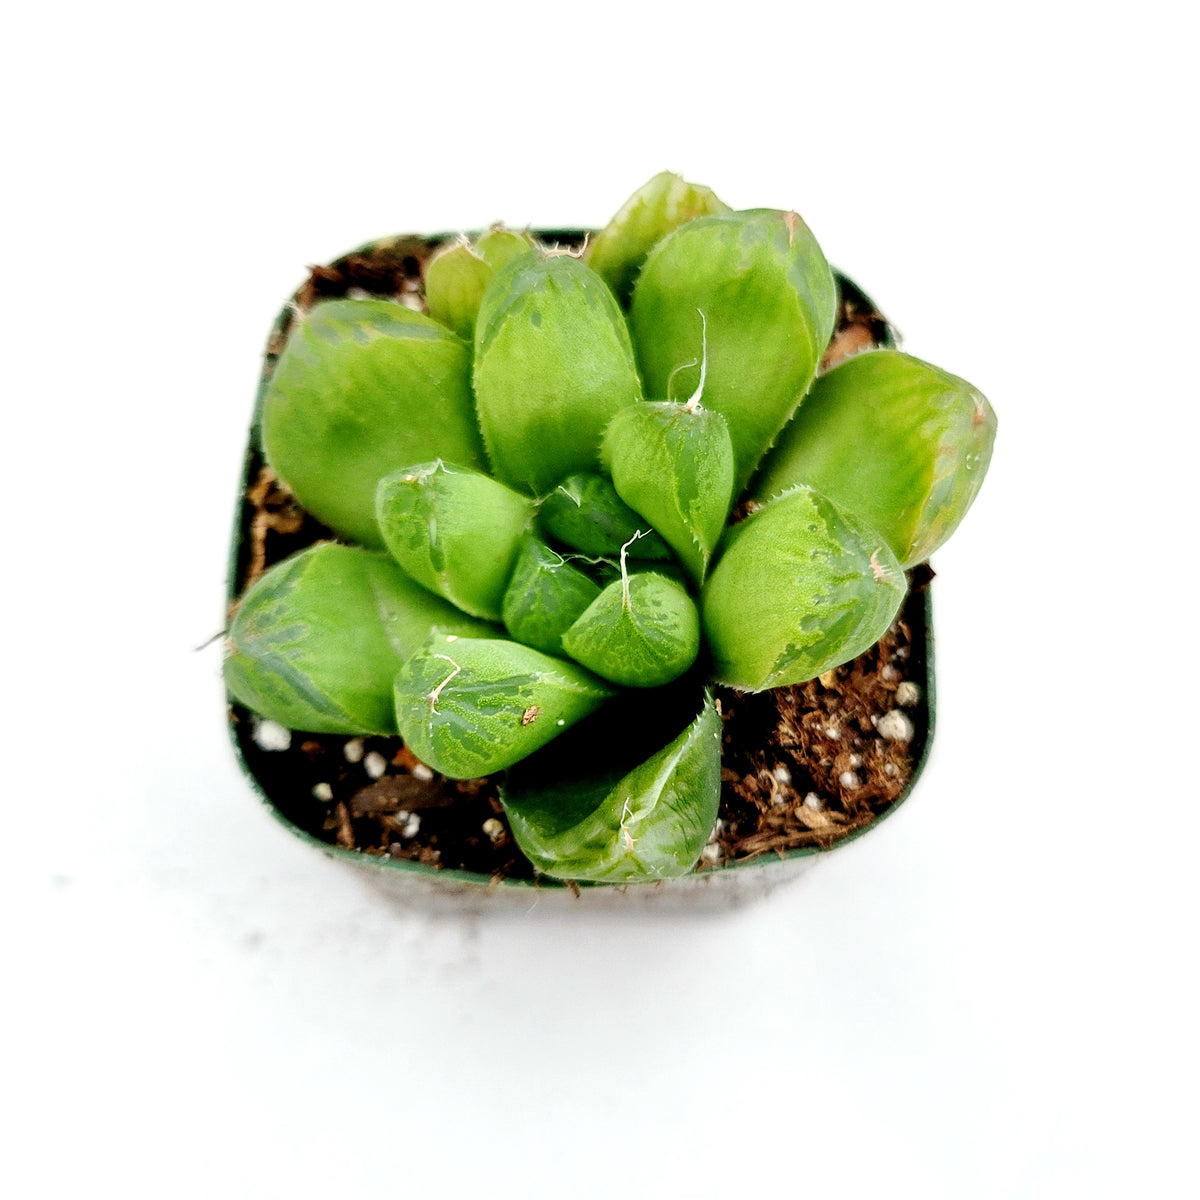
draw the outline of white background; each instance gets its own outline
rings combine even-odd
[[[556,7],[216,3],[48,5],[7,17],[3,217],[4,769],[4,1093],[0,1179],[10,1195],[640,1197],[775,1195],[969,1197],[1196,1195],[1196,727],[1197,188],[1192,6],[1087,4],[594,5],[575,17]],[[654,916],[551,907],[473,917],[398,906],[279,830],[254,802],[225,745],[218,650],[192,651],[220,628],[227,530],[263,337],[305,268],[381,233],[511,224],[601,224],[643,179],[667,167],[709,184],[733,206],[792,206],[901,327],[908,349],[972,380],[992,398],[1001,424],[989,483],[954,542],[935,557],[940,717],[933,760],[913,800],[882,828],[758,905],[716,916]]]

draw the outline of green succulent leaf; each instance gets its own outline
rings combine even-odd
[[[492,267],[465,241],[458,241],[435,254],[426,267],[424,284],[429,315],[469,343],[473,340],[475,323],[484,292],[494,272]]]
[[[702,594],[703,623],[719,681],[743,690],[758,691],[805,681],[857,656],[879,640],[894,618],[906,592],[901,566],[883,538],[810,487],[797,486],[769,503],[732,530]]]
[[[521,545],[503,603],[503,617],[506,628],[515,640],[549,654],[562,655],[562,635],[600,594],[599,585],[534,536],[528,534]]]
[[[375,493],[379,480],[402,463],[423,461],[440,455],[473,468],[486,466],[469,385],[470,351],[463,341],[435,321],[395,303],[379,300],[333,300],[321,302],[295,323],[266,388],[261,417],[264,449],[270,466],[308,511],[344,536],[379,550],[384,546],[375,515]]]
[[[898,351],[884,349],[857,355],[818,379],[805,402],[766,461],[753,491],[764,501],[798,483],[807,483],[879,531],[905,568],[924,562],[955,530],[976,497],[990,461],[996,429],[996,417],[988,401],[966,381]]]
[[[604,281],[586,266],[568,255],[543,256],[530,252],[499,269],[484,295],[476,327],[474,377],[479,420],[497,478],[532,494],[544,494],[568,474],[593,468],[604,429],[617,410],[643,396],[624,318]]]
[[[735,451],[737,492],[743,490],[755,468],[806,393],[833,330],[837,288],[827,263],[811,232],[796,214],[765,209],[698,218],[668,234],[651,253],[636,283],[630,314],[630,325],[647,393],[669,399],[695,391],[703,361],[708,366],[701,402],[725,416]]]
[[[608,427],[602,446],[602,460],[611,473],[616,492],[661,534],[697,582],[703,582],[712,553],[724,530],[732,499],[735,469],[733,449],[727,424],[721,414],[694,404],[668,402],[645,402],[619,411]]]
[[[504,594],[522,541],[532,522],[533,502],[483,474],[439,460],[401,469],[384,477],[378,485],[377,507],[378,523],[388,549],[400,566],[417,582],[449,600],[465,612],[491,620],[501,620]]]
[[[494,628],[469,617],[414,583],[385,554],[325,542],[305,550],[270,569],[250,587],[240,602],[228,636],[224,673],[228,692],[248,708],[291,729],[315,732],[393,734],[396,730],[391,684],[399,667],[435,633],[488,635]]]
[[[684,587],[656,572],[628,575],[608,585],[561,638],[563,647],[570,656],[602,677],[625,687],[659,687],[679,677],[693,664],[699,651],[700,625],[696,608]]]
[[[674,229],[697,217],[730,211],[708,187],[689,183],[676,173],[662,172],[655,176],[633,194],[603,230],[589,244],[585,261],[604,278],[617,298],[624,303],[631,294],[637,274],[649,253],[661,238]]]
[[[649,522],[627,505],[608,478],[595,473],[577,473],[566,478],[539,502],[539,523],[548,535],[584,554],[599,556],[616,555],[627,545],[630,558],[667,559],[671,551],[661,537],[650,528]],[[631,411],[641,405],[621,411]]]
[[[716,822],[720,795],[721,723],[710,694],[705,696],[701,711],[674,739],[662,729],[678,729],[677,702],[661,690],[640,698],[629,693],[544,750],[510,769],[501,792],[512,833],[523,852],[541,871],[556,878],[618,884],[655,881],[687,874],[694,866]]]
[[[473,245],[465,237],[443,247],[432,257],[425,271],[424,286],[430,316],[449,328],[469,344],[473,342],[476,321],[484,293],[496,270],[515,258],[529,251],[534,244],[529,234],[496,226],[480,237]]]
[[[399,733],[417,758],[451,778],[474,778],[502,770],[529,755],[600,706],[613,692],[608,686],[574,664],[504,639],[436,638],[410,658],[395,676],[395,710]]]
[[[476,253],[496,271],[514,259],[534,248],[535,244],[528,232],[512,230],[501,226],[495,226],[479,237],[474,248]]]

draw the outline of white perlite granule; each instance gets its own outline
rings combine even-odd
[[[331,801],[333,797],[333,790],[331,786],[328,782],[319,782],[312,789],[312,794],[315,799],[323,803],[327,803]]]
[[[364,768],[369,777],[377,780],[383,776],[387,768],[387,761],[382,754],[372,751],[366,755],[363,761]]]
[[[920,700],[921,692],[918,685],[909,681],[902,681],[898,686],[895,693],[895,700],[897,704],[906,707],[916,706]]]
[[[504,831],[503,825],[497,818],[493,817],[484,821],[482,827],[483,832],[488,836],[491,841],[497,842],[503,837]]]
[[[255,743],[262,749],[266,751],[284,751],[290,748],[291,740],[291,731],[275,721],[256,719],[252,736]]]
[[[434,773],[431,768],[422,763],[418,763],[413,766],[411,773],[414,778],[423,782],[427,782],[433,779]]]
[[[362,738],[355,738],[346,742],[343,749],[344,756],[347,762],[355,764],[361,761],[364,755],[364,742]]]
[[[822,811],[825,807],[824,802],[821,796],[814,792],[809,792],[804,798],[803,804],[812,811]]]
[[[907,715],[898,710],[891,710],[880,719],[876,728],[879,734],[886,739],[905,742],[910,741],[914,734],[914,725]]]
[[[852,771],[846,770],[839,777],[839,781],[842,786],[848,789],[853,789],[860,786],[860,781],[858,776]]]
[[[773,775],[774,779],[779,783],[787,785],[792,783],[792,779],[791,772],[787,766],[780,765],[774,768]]]

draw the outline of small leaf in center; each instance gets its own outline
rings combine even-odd
[[[695,660],[699,649],[699,617],[695,606],[682,585],[654,572],[624,576],[608,585],[564,635],[561,644],[571,657],[610,681],[629,687],[658,687],[680,677]]]

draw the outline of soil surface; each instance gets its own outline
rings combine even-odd
[[[826,849],[878,820],[904,793],[928,741],[925,597],[932,571],[918,567],[899,617],[880,643],[857,659],[805,684],[754,695],[716,689],[724,726],[721,806],[716,830],[697,867],[701,871],[766,854],[781,855],[806,847]],[[448,780],[418,761],[400,739],[288,732],[235,705],[229,710],[234,736],[249,768],[283,816],[317,838],[364,854],[415,860],[435,868],[457,868],[496,878],[531,878],[535,872],[510,835],[499,796],[500,774],[469,781]],[[435,247],[446,239],[390,238],[326,267],[315,267],[271,334],[263,373],[267,379],[287,336],[291,315],[329,297],[384,296],[423,311],[422,273]],[[230,593],[240,595],[265,569],[305,546],[335,536],[302,509],[266,468],[253,438],[247,457],[239,546]],[[850,282],[839,278],[843,293],[838,324],[822,364],[823,371],[867,346],[892,344],[892,331],[870,301]],[[541,239],[576,248],[583,237],[576,231],[552,231]]]

